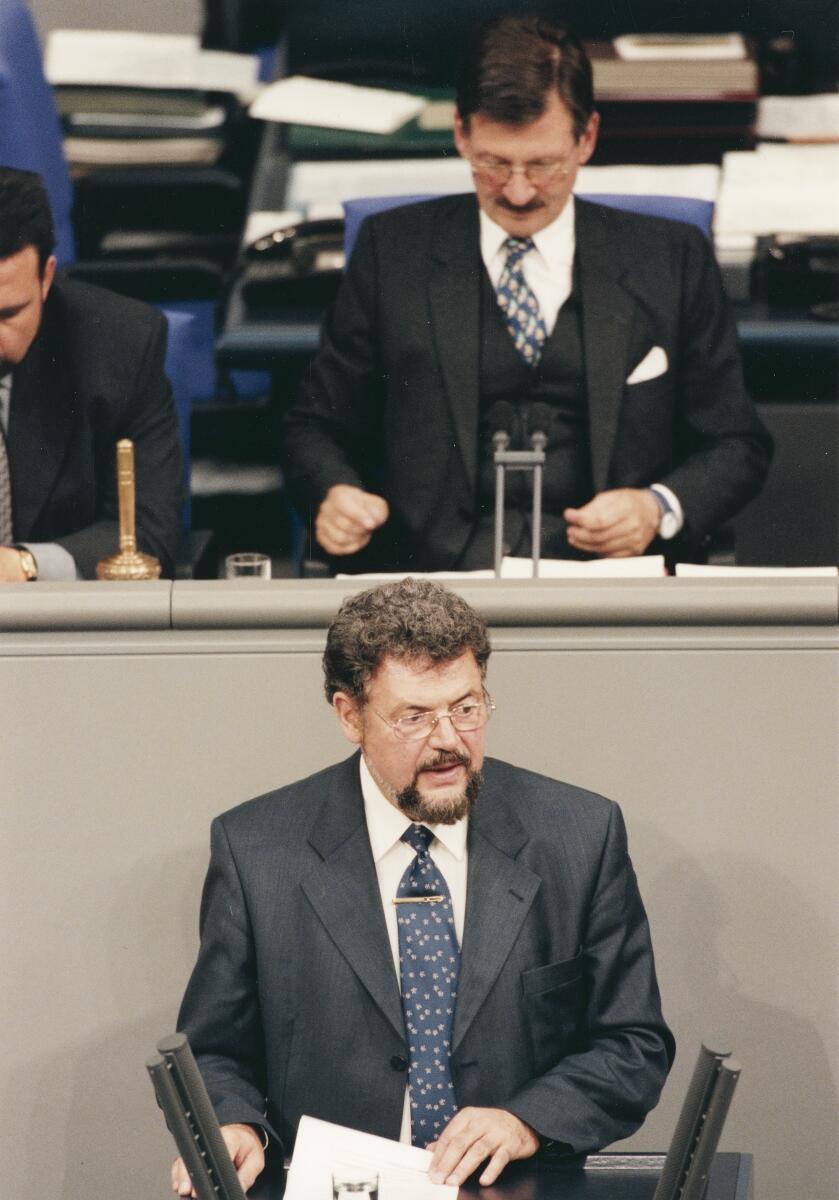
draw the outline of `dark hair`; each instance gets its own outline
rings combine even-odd
[[[546,95],[553,88],[570,112],[576,138],[581,137],[594,110],[594,100],[591,65],[581,41],[570,31],[546,18],[537,16],[507,16],[483,26],[465,55],[456,95],[457,111],[466,125],[473,114],[478,113],[500,123],[515,125],[527,124],[541,116],[545,109]]]
[[[55,234],[49,199],[41,177],[36,173],[8,167],[0,167],[0,259],[9,258],[29,246],[35,247],[38,255],[39,273],[42,277],[46,264],[55,247]]]
[[[330,702],[338,690],[357,700],[363,700],[367,684],[386,657],[447,662],[468,651],[472,651],[483,678],[490,652],[486,623],[462,598],[437,583],[410,578],[377,586],[345,599],[328,631],[323,663],[326,696]]]

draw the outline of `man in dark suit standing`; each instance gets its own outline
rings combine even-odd
[[[264,1166],[263,1144],[274,1138],[290,1154],[302,1114],[433,1148],[431,1179],[457,1185],[484,1163],[479,1182],[491,1183],[509,1161],[544,1152],[558,1157],[585,1154],[632,1133],[656,1103],[675,1048],[662,1016],[647,921],[630,860],[620,809],[610,800],[485,756],[485,731],[495,706],[485,682],[490,648],[485,623],[463,600],[437,583],[408,579],[367,590],[346,600],[329,630],[324,662],[327,693],[345,736],[361,753],[306,779],[244,804],[213,822],[211,859],[202,901],[200,950],[180,1014],[245,1188]],[[191,1183],[179,1159],[172,1170],[173,1190],[188,1195]]]
[[[536,428],[548,435],[542,553],[553,557],[620,556],[667,548],[672,559],[702,557],[708,536],[758,492],[772,446],[744,390],[734,329],[711,250],[693,226],[629,214],[571,198],[578,169],[592,157],[598,133],[590,63],[575,36],[543,19],[507,17],[486,29],[467,58],[457,96],[454,142],[471,165],[477,196],[450,196],[384,213],[365,221],[317,356],[285,425],[285,468],[291,490],[323,549],[352,568],[467,569],[491,565],[493,493],[492,437],[499,427],[512,434],[512,448],[527,448]],[[527,477],[517,475],[509,491],[505,528],[510,552],[530,554]]]
[[[53,227],[47,194],[38,175],[2,166],[0,170],[0,582],[94,578],[97,562],[118,549],[118,511],[115,464],[116,441],[128,437],[134,442],[137,489],[136,528],[139,549],[160,558],[164,575],[172,576],[181,519],[182,466],[176,417],[169,384],[163,370],[166,341],[166,318],[148,306],[90,286],[56,277]]]

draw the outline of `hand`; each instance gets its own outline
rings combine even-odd
[[[468,1107],[459,1111],[449,1123],[438,1141],[426,1147],[434,1152],[428,1175],[432,1182],[460,1186],[484,1160],[490,1159],[478,1180],[482,1186],[493,1184],[509,1161],[527,1158],[535,1154],[539,1146],[538,1137],[530,1127],[509,1111],[503,1109]]]
[[[641,555],[657,533],[660,517],[659,506],[652,493],[646,489],[620,488],[599,493],[589,503],[578,509],[567,508],[563,515],[568,525],[568,543],[577,549],[603,557],[623,557]]]
[[[0,582],[26,582],[26,577],[21,565],[19,550],[11,547],[0,546]]]
[[[226,1144],[243,1190],[247,1192],[263,1169],[265,1164],[265,1156],[261,1139],[253,1127],[246,1124],[228,1124],[221,1127],[222,1136]],[[171,1170],[171,1185],[174,1192],[183,1197],[197,1197],[183,1159],[179,1158],[173,1162]]]
[[[383,524],[389,516],[389,506],[383,498],[350,485],[338,484],[330,488],[320,506],[315,523],[315,532],[318,543],[330,554],[337,555],[354,554],[368,544],[374,530]]]

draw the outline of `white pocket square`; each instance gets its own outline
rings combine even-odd
[[[627,386],[651,380],[665,373],[668,369],[668,360],[665,350],[658,345],[652,347],[642,360],[635,367],[626,380]]]

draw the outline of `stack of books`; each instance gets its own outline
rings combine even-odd
[[[751,149],[755,143],[755,125],[759,84],[758,66],[752,48],[738,35],[687,36],[641,35],[617,38],[614,42],[591,43],[588,48],[593,64],[595,95],[602,122],[597,162],[637,161],[642,162],[720,162],[725,151]]]

